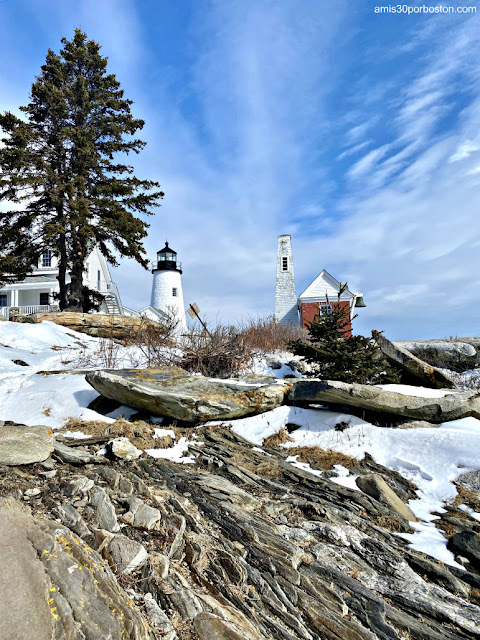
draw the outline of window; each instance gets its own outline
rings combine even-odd
[[[0,294],[0,307],[4,307],[8,306],[7,303],[7,295],[5,294]]]
[[[52,265],[52,251],[49,249],[43,253],[41,258],[42,266],[43,267],[51,267]]]
[[[332,315],[332,305],[328,304],[320,304],[319,306],[320,316]]]
[[[172,295],[173,297],[177,297],[177,288],[172,288]]]
[[[288,271],[288,257],[284,256],[283,258],[282,256],[282,271]]]
[[[49,305],[49,293],[40,293],[40,305]]]

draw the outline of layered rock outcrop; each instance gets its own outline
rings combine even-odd
[[[469,545],[479,523],[450,506],[438,521],[447,521],[460,553],[469,553],[464,570],[448,566],[409,548],[405,540],[391,532],[408,531],[408,522],[374,497],[332,483],[327,472],[317,476],[286,463],[287,452],[271,449],[263,453],[226,428],[203,428],[200,442],[189,450],[196,463],[180,466],[166,461],[143,459],[73,467],[57,458],[54,465],[31,464],[19,477],[10,467],[0,467],[0,563],[0,610],[4,640],[97,640],[101,638],[147,640],[378,640],[473,640],[480,627],[480,574],[475,568],[475,549]],[[351,469],[356,475],[378,474],[403,501],[416,496],[412,484],[368,459]],[[111,531],[102,528],[104,503],[110,504]],[[116,532],[115,521],[125,525]]]

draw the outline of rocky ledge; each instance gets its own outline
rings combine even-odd
[[[480,418],[480,398],[478,392],[468,391],[439,390],[432,394],[406,395],[391,390],[369,385],[305,378],[279,380],[272,377],[252,374],[238,379],[225,380],[193,375],[178,367],[162,367],[153,369],[117,370],[103,370],[87,372],[86,381],[105,398],[154,414],[193,423],[211,420],[227,420],[262,413],[285,404],[300,406],[319,404],[342,406],[421,421],[428,421],[436,424],[469,416]]]
[[[473,540],[480,529],[478,522],[451,506],[438,522],[449,527],[453,550],[465,568],[449,567],[421,553],[410,550],[400,534],[410,530],[405,502],[416,495],[413,485],[367,458],[360,463],[352,460],[350,472],[359,475],[357,491],[332,482],[336,473],[325,468],[314,475],[289,463],[283,450],[255,448],[227,428],[198,429],[199,438],[189,451],[195,462],[181,465],[142,457],[133,461],[98,459],[90,445],[90,457],[68,457],[66,443],[41,463],[0,467],[0,608],[3,636],[7,640],[98,640],[105,637],[114,640],[262,640],[418,640],[460,640],[477,638],[480,627],[480,554]]]
[[[165,329],[161,325],[148,319],[144,319],[113,314],[92,314],[72,312],[44,312],[26,315],[19,315],[15,318],[18,322],[35,324],[48,321],[67,327],[75,331],[95,337],[109,338],[121,341],[131,341],[139,330],[146,325],[152,326],[161,331]]]

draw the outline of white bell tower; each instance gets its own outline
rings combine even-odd
[[[152,271],[153,275],[153,279],[151,301],[151,306],[169,316],[174,316],[178,321],[176,332],[183,334],[187,329],[181,277],[182,273],[182,265],[177,260],[177,253],[169,247],[168,242],[166,242],[165,247],[157,253],[157,260]]]
[[[280,324],[287,324],[299,326],[299,316],[294,275],[291,241],[291,236],[287,234],[278,236],[277,265],[276,278],[275,313],[275,320]]]

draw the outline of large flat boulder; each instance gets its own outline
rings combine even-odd
[[[69,328],[75,331],[95,337],[111,338],[123,341],[131,339],[140,329],[146,325],[150,325],[157,328],[160,332],[165,330],[160,324],[147,319],[143,319],[112,314],[91,314],[72,312],[46,312],[20,316],[18,316],[17,321],[27,323],[40,323],[44,321],[50,321]]]
[[[30,464],[46,460],[54,450],[54,435],[52,429],[46,426],[36,426],[30,427],[23,425],[5,425],[0,427],[0,464],[7,465],[19,465]]]
[[[448,421],[470,416],[480,418],[480,398],[478,393],[473,391],[463,392],[437,391],[437,397],[426,397],[406,395],[386,390],[373,386],[351,383],[313,379],[298,379],[292,382],[292,386],[288,394],[288,403],[293,405],[328,404],[345,405],[381,413],[387,413],[437,423]]]
[[[181,368],[173,367],[163,367],[152,369],[96,371],[87,374],[86,379],[102,396],[132,407],[150,412],[155,415],[167,416],[189,422],[232,419],[265,412],[282,405],[290,384],[268,376],[248,376],[243,379],[228,380],[212,379],[189,374]]]
[[[372,336],[381,350],[387,358],[406,371],[417,380],[425,386],[438,389],[448,389],[455,388],[455,383],[447,375],[437,368],[419,358],[406,348],[399,343],[393,343],[386,338],[378,331],[372,331]]]

